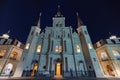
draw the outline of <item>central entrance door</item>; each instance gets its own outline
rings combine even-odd
[[[59,75],[57,76],[61,75],[61,65],[62,64],[58,63],[56,65],[56,75]]]
[[[62,77],[62,67],[61,63],[57,62],[55,66],[55,75],[56,79],[58,76],[59,78]]]

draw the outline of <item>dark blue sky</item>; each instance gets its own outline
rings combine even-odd
[[[10,34],[11,38],[15,38],[25,43],[26,40],[29,33],[30,29],[32,25],[36,25],[39,15],[40,12],[42,12],[41,22],[41,26],[43,30],[47,24],[47,26],[52,26],[52,18],[56,13],[58,3],[61,7],[61,11],[62,13],[66,18],[66,25],[69,26],[73,26],[75,30],[76,29],[77,23],[76,12],[79,12],[79,14],[84,24],[88,26],[87,27],[93,43],[97,42],[98,40],[108,38],[109,36],[108,32],[109,33],[110,32],[114,35],[120,36],[120,0],[0,0],[0,34],[6,33],[9,29],[11,31]]]

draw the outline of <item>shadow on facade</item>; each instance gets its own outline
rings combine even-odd
[[[67,77],[65,78],[70,77],[96,77],[95,72],[93,71],[77,71],[77,72],[70,70],[71,71],[63,72],[63,76],[64,78]],[[32,77],[47,77],[54,78],[54,74],[55,76],[54,72],[55,73],[54,71],[50,71],[49,74],[43,74],[43,72],[41,72],[35,71],[35,75]],[[25,77],[30,77],[31,75],[32,70],[30,71],[25,71],[24,69],[22,76]],[[76,73],[77,73],[77,74],[76,75]]]

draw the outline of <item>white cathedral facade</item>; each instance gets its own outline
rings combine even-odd
[[[94,77],[103,77],[103,73],[98,61],[94,48],[93,48],[91,40],[89,34],[85,25],[82,25],[80,19],[78,15],[78,25],[77,32],[75,32],[72,30],[72,26],[65,26],[65,17],[62,16],[59,10],[56,15],[52,18],[53,22],[52,27],[46,27],[44,32],[41,32],[40,23],[40,18],[37,26],[32,26],[28,37],[27,39],[25,48],[22,55],[21,60],[18,66],[17,65],[17,69],[14,74],[14,77],[31,76],[39,76],[46,75],[50,77],[72,77],[70,76],[77,77],[83,76]]]

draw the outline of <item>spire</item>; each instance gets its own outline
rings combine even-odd
[[[83,26],[83,23],[79,16],[79,13],[77,11],[76,15],[77,15],[78,26],[79,28],[82,24]]]
[[[62,16],[60,10],[60,5],[58,5],[58,9],[57,12],[56,17],[61,17]]]
[[[37,27],[40,27],[40,21],[42,13],[39,14],[39,19],[37,25]]]

